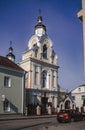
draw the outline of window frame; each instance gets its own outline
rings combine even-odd
[[[47,71],[43,71],[42,74],[42,88],[46,88],[47,80]]]
[[[34,84],[37,85],[38,85],[38,66],[35,66],[35,74],[34,78],[35,76],[34,80]]]
[[[8,76],[4,76],[4,87],[6,87],[10,88],[11,86],[11,78]]]
[[[45,43],[43,46],[43,58],[45,58],[46,60],[47,56],[47,45]]]

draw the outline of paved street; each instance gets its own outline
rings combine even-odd
[[[45,126],[52,125],[50,124],[56,123],[56,119],[54,118],[41,118],[37,119],[36,118],[32,119],[28,119],[14,120],[0,121],[0,130],[26,130],[24,129],[28,130],[26,129],[30,130],[29,129],[39,128]]]
[[[73,130],[71,129],[75,130],[73,129],[78,130],[85,130],[85,121],[76,122],[70,123],[59,123],[57,122],[55,117],[51,118],[46,118],[32,119],[28,119],[14,120],[0,121],[0,130]]]

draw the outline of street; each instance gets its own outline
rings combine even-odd
[[[85,130],[85,121],[74,122],[70,123],[58,123],[55,117],[51,118],[45,118],[31,119],[27,119],[21,120],[23,119],[19,120],[14,120],[0,121],[0,130],[73,130],[71,129],[75,130],[73,129],[78,130]]]

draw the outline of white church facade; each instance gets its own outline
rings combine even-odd
[[[26,97],[26,103],[27,107],[29,104],[36,104],[43,105],[46,109],[46,106],[50,105],[51,107],[56,109],[58,104],[58,89],[59,91],[58,84],[58,71],[59,65],[58,67],[57,61],[58,57],[53,48],[53,44],[51,40],[46,33],[46,26],[42,24],[42,16],[39,16],[38,18],[38,22],[34,29],[34,33],[30,39],[29,39],[28,43],[28,47],[22,55],[22,59],[19,63],[20,66],[27,72],[26,75],[25,79]]]

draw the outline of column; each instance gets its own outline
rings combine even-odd
[[[56,88],[58,92],[58,71],[56,71]]]
[[[54,97],[54,107],[56,110],[57,106],[57,97]]]
[[[52,75],[52,70],[51,68],[50,79],[50,90],[52,90],[52,77],[53,73]]]
[[[31,78],[32,76],[31,83],[31,88],[35,87],[34,86],[34,77],[35,79],[34,75],[35,77],[34,70],[34,66],[32,62],[32,74]]]

